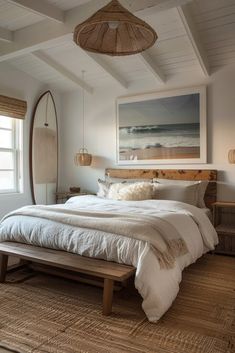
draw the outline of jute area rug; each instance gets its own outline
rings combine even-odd
[[[191,266],[184,273],[179,295],[171,308],[157,324],[152,324],[148,322],[141,308],[141,299],[136,291],[124,290],[116,293],[114,298],[113,313],[110,317],[102,317],[101,310],[102,289],[97,288],[50,276],[38,274],[23,281],[20,277],[20,273],[9,276],[8,283],[0,284],[0,346],[22,353],[151,353],[230,353],[235,352],[234,344],[235,294],[235,258],[212,255],[207,255]]]

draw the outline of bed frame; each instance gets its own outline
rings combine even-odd
[[[22,260],[26,260],[27,264],[32,263],[47,266],[46,270],[41,269],[39,271],[74,279],[75,278],[62,273],[64,272],[61,269],[75,273],[80,273],[97,277],[103,279],[103,315],[109,315],[112,310],[112,300],[113,296],[114,282],[122,282],[134,275],[135,271],[134,267],[106,261],[86,257],[62,251],[48,249],[35,246],[11,242],[2,242],[0,245],[0,283],[5,281],[7,272],[8,256],[14,256],[18,257]],[[209,180],[210,182],[206,191],[205,200],[207,207],[211,208],[212,203],[216,201],[216,190],[217,171],[213,170],[169,170],[147,169],[106,169],[105,174],[111,178],[132,179],[144,179],[163,178],[175,180]]]

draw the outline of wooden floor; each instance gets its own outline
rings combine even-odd
[[[141,299],[135,290],[125,290],[115,293],[113,312],[110,317],[104,317],[100,312],[102,297],[102,289],[45,275],[36,275],[23,272],[13,275],[8,279],[8,283],[0,285],[0,346],[10,348],[14,351],[22,353],[145,353],[234,353],[235,321],[235,258],[215,255],[207,255],[185,270],[178,297],[170,309],[156,325],[148,322],[141,308]]]

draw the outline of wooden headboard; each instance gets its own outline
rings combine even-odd
[[[168,169],[115,169],[109,168],[105,170],[105,175],[112,178],[129,179],[151,179],[156,178],[178,180],[189,180],[193,181],[204,180],[208,180],[209,182],[205,195],[204,199],[205,203],[208,208],[212,208],[212,203],[216,202],[217,196],[217,170],[182,170],[174,169],[176,170]]]

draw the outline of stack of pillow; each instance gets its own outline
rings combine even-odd
[[[180,180],[160,179],[156,179],[145,181],[135,181],[131,182],[127,181],[116,183],[108,181],[103,181],[99,179],[98,182],[99,189],[97,196],[110,199],[117,200],[134,201],[151,199],[166,200],[172,200],[182,202],[196,206],[200,208],[206,208],[204,200],[205,193],[208,185],[208,181],[190,181]]]

